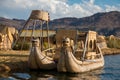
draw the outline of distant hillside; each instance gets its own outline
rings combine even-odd
[[[81,18],[69,17],[65,18],[55,19],[49,22],[49,25],[50,29],[56,29],[60,28],[71,29],[78,29],[82,31],[93,30],[97,31],[99,34],[108,35],[112,35],[110,34],[117,36],[119,36],[120,38],[120,12],[116,11],[112,11],[112,12],[101,13],[97,13],[91,16]],[[0,24],[2,24],[15,27],[15,28],[20,29],[22,26],[23,28],[23,26],[25,22],[25,20],[13,19],[8,19],[0,17]]]
[[[100,34],[109,35],[113,34],[114,35],[120,36],[120,12],[116,11],[111,11],[113,12],[103,13],[98,13],[88,17],[80,18],[66,18],[56,19],[50,22],[50,25],[52,29],[61,28],[76,28],[83,31],[92,30],[94,30],[100,33]]]
[[[0,18],[0,25],[4,25],[14,27],[17,29],[19,29],[24,25],[25,21],[26,20],[13,19],[8,19],[1,17]]]

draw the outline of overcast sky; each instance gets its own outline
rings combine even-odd
[[[36,10],[36,9],[40,10],[44,10],[49,12],[50,14],[50,18],[53,19],[65,17],[75,17],[79,18],[92,15],[95,13],[100,12],[118,11],[120,11],[120,0],[0,0],[0,17],[13,18],[24,19],[28,19],[29,16],[31,12],[31,10]]]

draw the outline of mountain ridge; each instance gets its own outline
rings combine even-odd
[[[83,31],[93,30],[98,32],[99,34],[107,36],[112,35],[119,36],[120,38],[120,12],[118,11],[112,11],[110,12],[105,12],[93,14],[93,15],[81,18],[71,17],[67,17],[56,19],[50,21],[49,24],[50,29],[55,30],[60,28],[69,29],[75,29]],[[21,19],[9,19],[1,17],[0,18],[0,25],[3,25],[12,26],[18,29],[21,29],[22,28],[26,21]]]
[[[91,16],[80,18],[64,18],[58,19],[51,21],[51,27],[53,24],[53,29],[61,27],[63,28],[70,27],[68,28],[73,28],[85,31],[90,30],[94,30],[100,33],[100,34],[107,35],[105,36],[110,35],[112,35],[110,34],[120,36],[120,34],[117,34],[120,32],[118,32],[120,29],[120,12],[118,11],[110,11],[112,12],[102,13],[97,13]]]

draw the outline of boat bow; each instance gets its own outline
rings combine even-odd
[[[33,43],[32,41],[33,45],[31,49],[29,57],[29,62],[28,60],[29,64],[29,67],[32,69],[52,69],[56,68],[56,64],[53,59],[45,55],[44,51],[41,52],[41,51],[38,45],[40,45],[36,42],[38,41],[33,41]],[[36,43],[37,43],[37,44],[36,45]]]

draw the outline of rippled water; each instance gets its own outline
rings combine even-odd
[[[105,56],[105,64],[104,68],[100,69],[85,73],[77,74],[64,73],[60,73],[56,71],[38,71],[22,72],[15,72],[10,74],[6,72],[7,73],[3,72],[5,73],[0,73],[0,80],[17,80],[15,79],[19,80],[23,79],[24,80],[120,80],[120,54],[118,55],[113,55]]]

